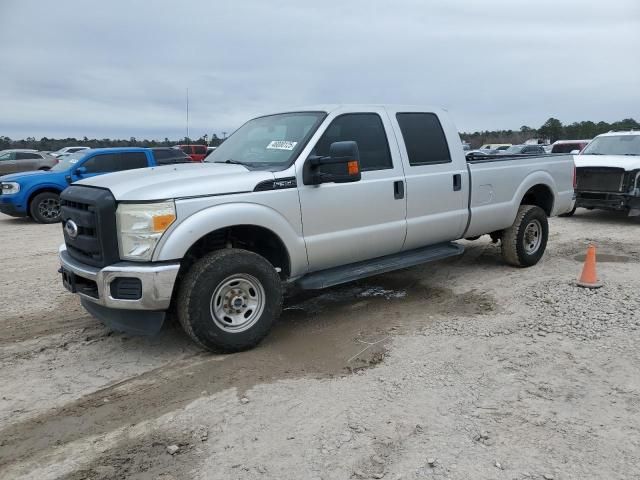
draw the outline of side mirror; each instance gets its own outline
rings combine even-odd
[[[75,171],[75,175],[77,176],[81,176],[87,173],[87,168],[83,166],[79,166]]]
[[[569,153],[573,155],[578,155],[580,152],[580,150],[573,150]]]
[[[305,185],[318,185],[324,183],[345,183],[359,181],[361,176],[358,147],[356,141],[341,141],[330,144],[330,155],[326,157],[310,156],[304,164],[303,173],[303,181]]]

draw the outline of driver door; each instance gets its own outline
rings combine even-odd
[[[383,109],[372,108],[356,113],[346,113],[334,112],[324,121],[325,129],[320,128],[311,140],[311,156],[328,156],[331,143],[342,141],[356,141],[360,156],[361,180],[353,183],[325,183],[318,185],[305,185],[302,174],[304,161],[296,164],[298,186],[302,215],[303,233],[306,244],[310,271],[317,271],[335,266],[348,264],[398,252],[402,249],[406,233],[406,200],[404,185],[404,173],[396,141],[389,142],[387,137],[394,138],[387,114]]]

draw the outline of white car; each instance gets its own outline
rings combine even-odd
[[[89,149],[91,147],[81,146],[72,146],[68,147],[65,147],[56,151],[51,153],[51,155],[57,158],[65,155],[69,155],[76,152]]]
[[[631,216],[640,215],[640,131],[626,131],[622,132],[610,132],[595,137],[584,149],[580,155],[574,156],[577,173],[576,207],[604,209],[610,210],[625,211]]]

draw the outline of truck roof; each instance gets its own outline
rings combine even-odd
[[[356,110],[364,108],[387,108],[399,110],[406,109],[410,111],[441,112],[446,110],[441,107],[430,105],[389,104],[375,103],[377,104],[323,104],[296,106],[282,110],[265,113],[267,115],[281,113],[308,111],[324,111],[328,113],[342,108]]]
[[[640,130],[631,130],[627,131],[611,131],[598,135],[599,137],[604,136],[616,136],[633,135],[637,136],[640,135]]]
[[[145,152],[151,149],[144,147],[102,147],[104,148],[99,148],[89,149],[93,152],[109,153],[132,152]],[[87,152],[89,150],[83,150],[83,152]]]

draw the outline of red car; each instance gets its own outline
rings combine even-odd
[[[191,157],[192,161],[197,162],[203,162],[203,161],[207,154],[207,145],[177,145],[177,149],[178,148]]]

